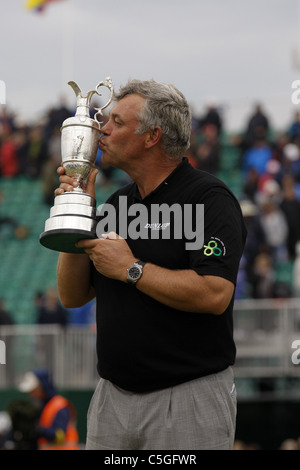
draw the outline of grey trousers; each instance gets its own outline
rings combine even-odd
[[[148,393],[135,393],[123,390],[104,379],[100,379],[91,401],[88,412],[86,450],[200,450],[232,450],[234,441],[236,414],[236,391],[234,386],[232,369],[228,368],[224,371],[165,389]]]

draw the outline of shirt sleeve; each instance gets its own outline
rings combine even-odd
[[[246,236],[246,231],[241,211],[237,200],[228,192],[222,188],[218,188],[208,192],[202,202],[204,205],[204,245],[199,249],[189,251],[189,257],[190,267],[200,275],[213,275],[222,277],[227,279],[235,284],[239,267],[239,263],[242,255]]]

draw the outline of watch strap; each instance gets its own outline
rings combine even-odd
[[[137,264],[143,267],[146,263],[140,260],[137,261],[133,264]]]

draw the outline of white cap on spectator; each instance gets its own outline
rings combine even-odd
[[[33,372],[28,372],[24,375],[23,379],[19,385],[18,389],[22,392],[28,393],[32,391],[40,385],[40,383],[37,377],[36,376]]]
[[[283,151],[284,155],[288,160],[292,161],[296,161],[299,159],[300,153],[299,148],[296,144],[290,143],[285,145]]]
[[[240,203],[241,210],[244,217],[254,216],[257,215],[258,211],[258,209],[257,207],[252,201],[248,200],[242,200]]]

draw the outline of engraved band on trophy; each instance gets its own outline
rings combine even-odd
[[[85,238],[96,238],[96,202],[94,198],[86,193],[82,187],[83,182],[88,176],[95,163],[101,134],[101,123],[97,118],[105,108],[109,106],[113,97],[113,88],[112,81],[109,77],[97,85],[95,89],[83,96],[79,86],[73,81],[68,82],[76,94],[77,102],[75,116],[67,119],[63,122],[61,129],[61,143],[62,165],[65,169],[65,173],[79,182],[78,187],[55,197],[54,205],[50,211],[50,216],[45,223],[45,230],[40,236],[40,243],[47,248],[57,251],[72,253],[80,253],[84,251],[75,246],[76,242]],[[110,94],[109,100],[103,107],[95,108],[96,112],[93,120],[90,116],[89,108],[91,99],[94,94],[101,96],[98,89],[102,86],[108,87]]]

